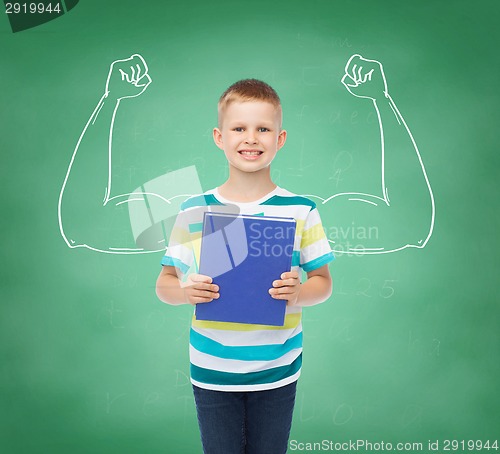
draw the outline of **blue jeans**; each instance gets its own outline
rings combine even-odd
[[[216,391],[199,388],[193,384],[193,388],[204,454],[282,454],[286,453],[291,426],[296,392],[297,381],[279,388],[259,391],[239,392]]]

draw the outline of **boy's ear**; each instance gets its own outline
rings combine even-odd
[[[223,145],[222,134],[219,128],[214,128],[213,131],[213,138],[216,145],[216,146],[222,150],[223,150]]]
[[[277,148],[278,150],[283,147],[284,143],[285,145],[287,135],[287,131],[285,130],[281,130],[278,137],[278,141]]]

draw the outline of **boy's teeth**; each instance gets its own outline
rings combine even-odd
[[[259,155],[260,153],[260,151],[241,151],[242,154],[247,155]]]

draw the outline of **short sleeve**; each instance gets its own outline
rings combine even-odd
[[[307,216],[303,229],[300,247],[300,267],[306,272],[312,271],[334,260],[334,256],[324,230],[319,213],[316,207],[312,207]]]
[[[161,264],[165,266],[175,266],[184,275],[191,267],[194,261],[194,257],[189,226],[188,214],[184,211],[180,211],[177,217],[171,232],[168,245],[166,252],[161,261]]]

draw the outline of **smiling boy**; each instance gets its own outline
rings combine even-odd
[[[234,84],[219,100],[219,125],[214,130],[215,143],[226,153],[230,176],[222,186],[183,202],[170,238],[157,286],[158,297],[171,304],[202,304],[218,297],[220,289],[208,277],[189,273],[191,268],[196,272],[201,240],[201,222],[205,211],[227,211],[247,214],[294,217],[297,227],[290,272],[276,278],[270,291],[274,298],[287,300],[285,323],[283,327],[192,320],[190,335],[191,376],[205,452],[228,453],[277,453],[286,451],[295,395],[295,385],[300,373],[302,354],[301,307],[318,303],[328,298],[332,289],[327,264],[333,257],[314,202],[277,187],[270,178],[270,163],[287,138],[281,127],[281,107],[278,95],[266,84],[251,79]],[[89,118],[73,151],[59,195],[58,216],[60,233],[67,246],[73,249],[83,248],[108,254],[141,254],[162,250],[165,213],[161,204],[150,205],[147,200],[169,201],[177,191],[175,171],[161,177],[169,182],[151,193],[149,182],[131,193],[121,193],[113,187],[113,133],[121,101],[141,96],[152,82],[145,60],[137,53],[128,58],[114,61],[110,67],[103,94]],[[377,234],[363,240],[365,244],[353,246],[341,235],[330,240],[339,253],[367,255],[397,252],[409,248],[423,249],[431,238],[435,216],[434,198],[422,159],[410,130],[389,92],[382,64],[354,53],[347,62],[341,82],[350,94],[371,103],[380,131],[381,172],[379,190],[372,193],[345,192],[322,198],[322,209],[335,215],[335,230],[348,230],[353,224],[377,226]],[[147,211],[150,222],[162,220],[153,225],[141,221],[141,236],[125,235],[123,226]],[[309,277],[301,284],[297,272],[302,269]],[[128,204],[129,213],[122,208]]]
[[[277,186],[271,179],[270,164],[285,143],[287,134],[282,128],[282,111],[279,97],[269,85],[253,78],[236,82],[224,92],[218,103],[218,126],[213,131],[214,142],[225,154],[229,169],[229,177],[222,185],[199,196],[191,197],[183,203],[162,262],[163,267],[157,282],[157,296],[168,304],[204,304],[218,298],[223,289],[214,284],[210,277],[194,273],[184,276],[199,258],[200,225],[204,211],[219,211],[224,208],[233,207],[243,214],[293,217],[297,224],[291,271],[276,277],[269,292],[273,298],[288,301],[284,326],[274,326],[202,321],[193,316],[190,337],[191,380],[193,387],[204,453],[286,453],[291,424],[297,383],[302,363],[302,332],[301,315],[302,307],[321,303],[331,295],[332,284],[328,264],[334,258],[324,232],[315,203]],[[300,269],[307,273],[307,280],[301,282]]]

